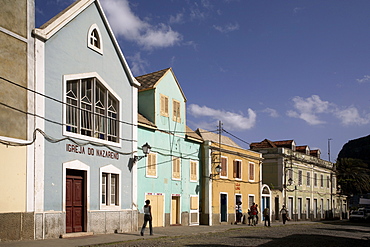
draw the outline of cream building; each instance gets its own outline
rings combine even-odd
[[[277,220],[281,219],[279,212],[284,204],[287,206],[289,218],[296,220],[317,220],[335,217],[340,218],[346,211],[346,200],[337,194],[336,185],[335,167],[333,163],[320,158],[320,150],[312,150],[307,146],[297,146],[294,140],[272,141],[266,139],[261,142],[251,144],[250,149],[262,153],[264,160],[262,181],[269,185],[272,191],[272,208],[273,220]]]
[[[33,184],[29,178],[32,177],[32,167],[27,167],[27,159],[32,159],[32,152],[28,152],[33,138],[33,127],[34,119],[32,116],[34,95],[28,89],[34,89],[34,63],[33,59],[34,53],[34,42],[31,36],[31,32],[34,27],[34,0],[28,0],[18,1],[10,0],[1,0],[0,17],[0,121],[0,170],[0,241],[7,240],[34,239],[33,223],[34,220],[32,200],[28,200],[28,196],[32,196]]]

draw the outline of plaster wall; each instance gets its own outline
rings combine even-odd
[[[66,144],[76,144],[67,140],[56,143],[45,141],[45,198],[44,211],[52,210],[63,211],[63,193],[62,164],[69,161],[78,160],[90,167],[90,182],[89,187],[91,195],[89,205],[91,210],[100,210],[100,167],[112,165],[121,170],[121,178],[122,186],[120,191],[121,209],[132,208],[132,178],[130,170],[130,159],[131,141],[133,137],[132,125],[128,124],[132,122],[134,113],[132,108],[133,90],[119,58],[95,4],[91,4],[87,9],[48,40],[45,45],[45,94],[62,102],[65,91],[63,76],[93,72],[98,74],[106,83],[121,99],[120,110],[120,120],[126,123],[120,123],[120,135],[125,141],[120,140],[119,146],[113,149],[126,154],[119,154],[119,160],[96,156],[96,150],[113,151],[103,146],[97,146],[92,143],[84,146],[86,153],[67,152]],[[96,24],[100,31],[104,50],[103,55],[87,47],[88,30],[92,24]],[[45,117],[58,123],[63,123],[63,105],[58,102],[45,99]],[[63,139],[63,126],[55,123],[45,122],[45,132],[55,139]],[[88,155],[88,149],[95,149],[95,155]],[[81,135],[81,143],[87,143]]]

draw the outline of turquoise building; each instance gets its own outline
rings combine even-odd
[[[201,165],[200,160],[200,146],[203,142],[202,138],[189,128],[186,124],[186,98],[171,68],[140,76],[135,78],[140,84],[138,98],[138,145],[139,155],[143,154],[140,148],[147,142],[151,147],[151,152],[146,156],[135,162],[137,173],[137,197],[139,212],[147,198],[151,200],[153,219],[153,226],[157,227],[175,225],[199,225],[200,178]],[[139,213],[139,227],[143,220],[143,215]]]

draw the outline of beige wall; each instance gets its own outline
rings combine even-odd
[[[4,32],[0,31],[0,76],[6,79],[21,85],[27,87],[28,60],[27,21],[27,0],[0,0],[0,26],[8,30]],[[11,138],[23,139],[27,139],[27,115],[19,111],[27,112],[27,91],[11,84],[4,80],[0,79],[0,116],[1,123],[0,128],[0,136],[13,137]],[[17,110],[12,109],[6,106],[15,107]]]
[[[13,212],[24,212],[26,208],[26,168],[24,164],[26,163],[26,147],[8,147],[4,145],[0,145],[0,171],[1,169],[0,178],[0,186],[1,190],[0,197],[0,213]]]
[[[2,27],[15,33],[27,39],[27,0],[0,0],[0,22]]]

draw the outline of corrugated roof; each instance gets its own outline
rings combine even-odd
[[[157,128],[157,126],[145,117],[142,114],[138,113],[138,121],[139,125],[140,123],[147,126],[148,127],[153,128]]]
[[[213,142],[218,143],[219,141],[219,134],[210,132],[209,131],[198,128],[196,131],[203,139],[204,140],[212,141]],[[234,142],[231,138],[221,135],[221,144],[227,145],[235,147],[241,148],[239,145]]]
[[[187,138],[191,139],[195,139],[197,141],[203,142],[203,138],[191,129],[190,127],[186,126],[186,134]]]

